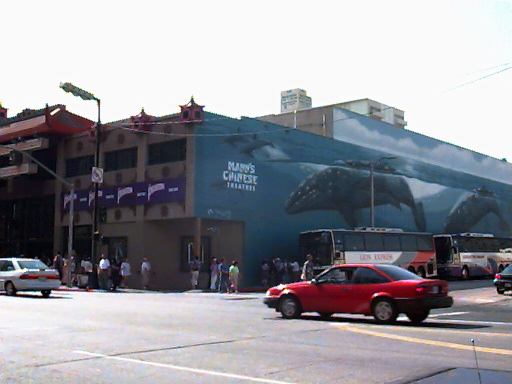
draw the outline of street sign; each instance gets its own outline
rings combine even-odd
[[[103,183],[103,174],[104,172],[102,168],[96,167],[92,167],[92,175],[91,175],[93,184],[94,183]]]

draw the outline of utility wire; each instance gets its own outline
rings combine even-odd
[[[445,93],[451,91],[465,86],[471,84],[498,74],[508,70],[511,69],[512,69],[512,66],[508,66],[510,67],[507,67],[498,71],[494,72],[490,74],[479,78],[459,85],[445,90],[440,93]]]

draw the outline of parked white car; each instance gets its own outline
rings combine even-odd
[[[60,288],[61,283],[58,272],[52,269],[41,261],[37,259],[21,258],[2,258],[0,261],[0,289],[5,290],[7,295],[14,296],[19,291],[41,291],[43,297],[50,297],[51,290]]]

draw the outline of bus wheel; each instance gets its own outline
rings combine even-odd
[[[423,267],[419,267],[417,273],[417,275],[421,277],[421,278],[425,278],[426,277],[426,273],[424,268]]]
[[[461,274],[461,278],[464,280],[468,280],[470,276],[469,271],[467,266],[464,266],[462,269]]]
[[[414,268],[415,267],[410,266],[409,268],[408,266],[408,271],[412,272],[412,273],[416,274],[416,272]]]
[[[503,265],[501,264],[500,263],[498,270],[499,273],[501,273],[504,269]]]

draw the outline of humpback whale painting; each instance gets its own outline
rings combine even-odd
[[[285,211],[289,214],[297,214],[301,212],[316,210],[337,210],[348,224],[353,228],[358,226],[355,214],[357,210],[369,208],[371,204],[370,187],[371,180],[368,172],[344,167],[327,167],[326,169],[316,172],[305,179],[289,197],[285,204]],[[422,232],[426,230],[426,223],[422,203],[416,203],[405,178],[397,175],[375,173],[374,178],[374,206],[389,204],[401,210],[403,205],[409,207],[414,219],[417,229]]]
[[[501,212],[497,201],[493,192],[485,187],[482,187],[477,189],[468,197],[455,207],[447,218],[444,225],[443,233],[456,233],[471,232],[471,229],[483,219],[487,215],[493,213],[499,220],[500,226],[503,231],[509,232],[509,225]]]

